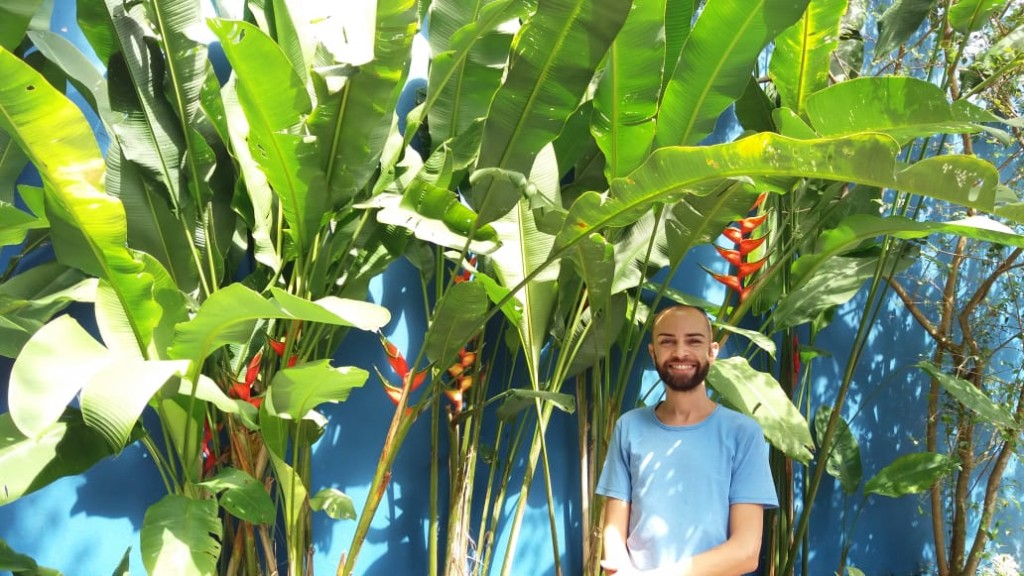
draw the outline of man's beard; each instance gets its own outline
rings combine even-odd
[[[657,371],[661,380],[667,388],[677,392],[687,392],[697,388],[700,384],[704,382],[708,373],[710,364],[705,362],[698,362],[693,374],[689,376],[683,375],[672,375],[666,366],[672,362],[665,361],[657,366]]]

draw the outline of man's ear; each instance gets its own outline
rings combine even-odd
[[[655,357],[654,351],[654,347],[653,342],[648,344],[648,351],[651,358],[655,365],[657,365],[657,361]]]
[[[710,351],[711,357],[712,359],[716,359],[719,352],[719,346],[718,342],[712,342],[710,345]]]

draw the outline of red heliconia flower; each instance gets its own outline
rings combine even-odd
[[[793,373],[795,378],[799,374],[801,367],[800,345],[798,337],[795,333],[792,340],[793,356]]]
[[[452,404],[452,408],[453,412],[458,413],[462,411],[463,405],[463,391],[456,389],[444,390],[444,393]]]
[[[743,293],[743,287],[741,281],[737,276],[712,273],[712,277],[730,289],[738,293]]]
[[[737,251],[743,256],[747,255],[761,247],[767,239],[767,236],[754,239],[744,239],[737,243]]]
[[[767,213],[764,213],[759,216],[755,216],[744,218],[738,221],[740,225],[740,230],[743,235],[749,234],[764,222],[768,215]]]
[[[741,266],[743,254],[736,250],[731,250],[725,249],[717,245],[713,245],[721,257],[734,266]]]
[[[766,197],[768,193],[763,191],[757,198],[751,208],[750,211],[756,210],[763,202]]]
[[[298,355],[293,355],[288,359],[287,366],[288,368],[292,367],[296,365],[298,359]]]
[[[748,262],[740,263],[737,267],[737,272],[736,276],[741,279],[746,277],[752,274],[761,268],[765,263],[767,259],[763,258],[762,259],[754,262]]]
[[[403,385],[409,384],[409,375],[410,369],[406,360],[395,345],[382,336],[381,341],[387,355],[389,364],[394,372],[401,378]],[[411,388],[414,392],[423,383],[428,372],[425,370],[415,373],[412,378]]]
[[[269,338],[269,344],[279,357],[283,357],[285,350],[286,345],[285,343],[285,339],[278,341],[272,338]]]
[[[212,436],[208,421],[204,423],[204,430],[202,443],[203,475],[205,476],[212,470],[216,463],[217,459],[216,455],[212,451],[211,444]]]
[[[249,386],[253,385],[259,373],[260,364],[262,359],[262,350],[259,350],[254,356],[247,367],[245,378],[245,384]]]
[[[740,229],[729,226],[723,229],[722,234],[731,241],[736,244],[740,244],[743,240],[743,234]]]
[[[470,267],[466,267],[463,268],[463,272],[457,275],[453,279],[453,283],[458,283],[465,282],[470,280],[472,276],[472,270],[469,268],[475,268],[477,260],[476,256],[472,256],[469,261]]]

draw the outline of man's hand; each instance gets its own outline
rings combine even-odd
[[[621,576],[637,576],[641,573],[629,562],[617,562],[606,559],[601,561],[601,566],[607,575]]]

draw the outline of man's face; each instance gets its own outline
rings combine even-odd
[[[680,392],[685,392],[695,389],[703,383],[718,350],[717,343],[712,342],[707,319],[699,312],[691,309],[680,308],[667,311],[657,320],[652,333],[652,340],[649,349],[661,380],[669,389]]]

